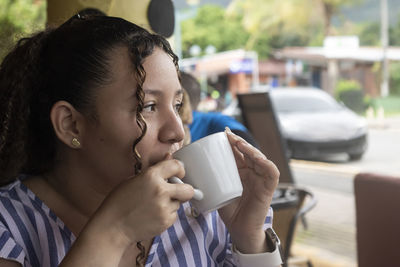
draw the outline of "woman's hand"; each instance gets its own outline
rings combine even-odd
[[[177,211],[180,207],[180,203],[187,201],[193,197],[194,192],[192,186],[185,184],[172,184],[168,183],[167,179],[173,176],[183,178],[185,174],[183,166],[178,160],[171,159],[167,159],[150,167],[141,174],[134,177],[124,182],[111,192],[100,207],[93,218],[93,220],[99,220],[100,223],[109,227],[115,227],[114,231],[120,234],[130,242],[137,242],[143,240],[148,240],[161,233],[173,224],[177,218]]]
[[[118,266],[125,250],[133,244],[142,240],[147,241],[164,231],[176,221],[179,207],[181,202],[185,202],[192,198],[194,193],[193,188],[186,184],[170,184],[166,180],[173,176],[183,178],[185,173],[183,166],[179,161],[171,159],[168,155],[165,160],[160,162],[149,168],[142,173],[122,183],[109,194],[81,232],[78,238],[59,266]]]
[[[264,224],[272,199],[273,194],[279,180],[279,172],[276,166],[270,161],[257,149],[249,144],[242,138],[234,134],[227,128],[226,132],[234,153],[243,187],[243,196],[234,202],[218,210],[220,215],[228,229],[236,248],[243,253],[256,253],[265,252],[266,248],[265,235],[263,228]]]

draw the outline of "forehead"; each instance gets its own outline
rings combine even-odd
[[[143,64],[146,74],[146,78],[143,87],[145,89],[173,89],[173,91],[182,89],[178,77],[178,73],[175,65],[171,57],[165,52],[159,48],[155,48],[152,54],[145,59]]]
[[[177,68],[171,56],[166,53],[165,51],[158,47],[155,47],[152,53],[144,59],[142,65],[145,71],[146,75],[145,83],[150,83],[155,80],[155,81],[160,80],[154,78],[164,78],[168,77],[170,81],[174,80],[179,82]],[[112,50],[109,55],[110,59],[110,66],[112,79],[115,81],[116,80],[126,79],[128,77],[133,78],[135,77],[134,72],[136,71],[130,57],[127,47],[119,47]]]
[[[146,72],[146,75],[159,76],[171,75],[177,78],[177,70],[175,65],[171,57],[164,51],[160,48],[156,47],[151,55],[150,55],[144,59],[143,66]]]
[[[153,95],[154,91],[159,96],[163,95],[180,96],[182,93],[177,71],[176,67],[171,57],[161,49],[156,47],[152,53],[144,59],[143,64],[142,64],[146,74],[145,80],[143,84],[143,89],[146,95]],[[111,83],[104,88],[100,102],[110,102],[114,100],[124,101],[124,99],[130,99],[129,101],[136,99],[136,92],[137,84],[135,72],[127,47],[119,47],[112,50],[109,55]]]

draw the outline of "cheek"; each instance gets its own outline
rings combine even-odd
[[[142,161],[143,164],[147,163],[149,159],[150,153],[149,147],[150,148],[154,147],[156,138],[152,132],[151,131],[147,131],[145,135],[141,141],[137,144],[136,148],[140,155],[141,155]]]

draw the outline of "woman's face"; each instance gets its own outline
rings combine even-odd
[[[136,122],[136,109],[137,105],[136,92],[137,83],[134,77],[134,71],[128,55],[127,49],[121,48],[112,53],[111,67],[113,80],[110,84],[100,89],[96,98],[97,123],[87,121],[82,146],[82,152],[85,152],[83,166],[89,166],[98,177],[105,177],[109,184],[117,184],[134,174],[133,142],[139,137],[141,132]],[[183,97],[182,91],[175,66],[170,56],[160,49],[155,47],[154,52],[144,60],[143,66],[146,72],[146,77],[143,87],[145,93],[144,106],[142,114],[147,124],[147,133],[137,146],[138,151],[142,157],[143,170],[163,159],[167,153],[176,151],[182,144],[184,136],[184,130],[178,113]]]

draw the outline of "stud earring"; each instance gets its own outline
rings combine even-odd
[[[74,137],[71,142],[74,147],[76,148],[80,148],[81,144],[78,139]]]

